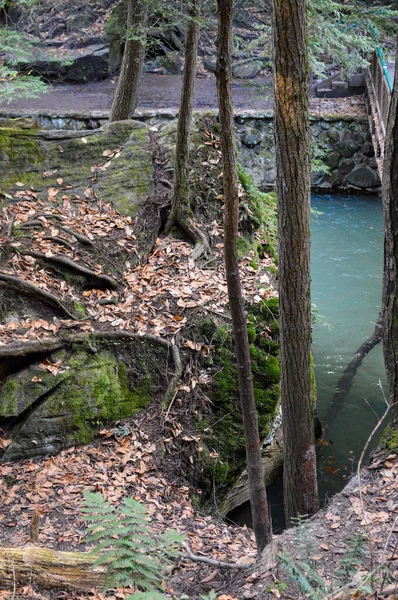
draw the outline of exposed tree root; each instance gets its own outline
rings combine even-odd
[[[373,334],[358,348],[353,358],[347,366],[338,382],[335,394],[324,421],[329,424],[336,418],[352,386],[357,370],[361,365],[363,360],[372,349],[382,341],[382,335],[383,331],[382,326],[382,317],[379,315]]]
[[[40,288],[29,282],[20,279],[0,272],[0,282],[2,282],[13,288],[14,290],[38,297],[41,300],[52,307],[54,307],[67,317],[77,321],[79,319],[65,307],[56,296]]]
[[[86,245],[95,246],[94,242],[87,237],[65,226],[61,225],[57,223],[56,227],[61,230],[66,232],[80,242]],[[40,227],[44,228],[45,226],[43,222],[39,220],[32,220],[19,224],[17,227],[20,229],[24,229],[31,228]]]
[[[47,256],[39,252],[33,251],[26,251],[25,254],[36,258],[41,261],[51,263],[73,271],[83,276],[87,279],[90,279],[95,287],[108,289],[108,287],[112,289],[116,287],[116,281],[107,275],[103,274],[98,274],[91,270],[75,262],[70,259],[58,256]]]
[[[93,554],[83,553],[61,552],[34,546],[28,546],[24,548],[0,548],[0,575],[1,589],[5,589],[8,584],[11,588],[16,583],[25,584],[35,583],[47,588],[68,588],[80,590],[89,590],[96,587],[98,588],[104,585],[106,571],[104,567],[93,567],[96,558]]]
[[[62,230],[68,233],[74,237],[80,242],[87,245],[94,247],[95,245],[92,240],[91,240],[87,237],[79,233],[78,233],[71,229],[67,227],[59,225],[58,227]]]
[[[191,257],[194,261],[198,260],[201,256],[209,254],[211,252],[209,244],[205,235],[194,223],[192,219],[186,216],[182,218],[175,214],[175,212],[172,208],[172,210],[165,228],[165,232],[168,233],[174,224],[179,226],[195,244]]]
[[[172,396],[181,376],[182,370],[182,363],[178,347],[167,340],[157,337],[151,334],[140,334],[121,330],[119,331],[88,333],[66,334],[56,338],[44,338],[34,342],[21,344],[17,346],[6,346],[0,347],[0,359],[7,359],[13,357],[21,357],[55,351],[61,349],[70,344],[89,342],[94,343],[96,339],[112,341],[116,342],[122,340],[133,340],[144,341],[156,345],[160,345],[166,348],[172,355],[174,366],[174,373],[168,385],[165,396],[166,400]]]
[[[52,241],[60,245],[62,245],[66,247],[71,250],[75,250],[74,249],[73,245],[66,240],[62,238],[55,236],[44,236],[43,239],[46,240]]]

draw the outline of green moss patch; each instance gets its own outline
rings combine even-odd
[[[215,346],[212,368],[214,374],[210,397],[212,402],[211,414],[202,419],[200,426],[203,436],[204,447],[202,453],[202,457],[204,464],[202,486],[209,495],[215,483],[218,492],[222,495],[234,482],[243,470],[246,460],[246,454],[238,386],[238,378],[236,364],[233,353],[232,335],[229,328],[213,328],[212,342]],[[279,316],[278,299],[273,298],[250,308],[248,329],[249,335],[255,398],[258,416],[260,438],[265,439],[269,433],[269,429],[278,406],[280,394],[280,376],[278,336],[279,332],[278,321]],[[206,338],[210,332],[211,326],[207,321],[204,326]]]

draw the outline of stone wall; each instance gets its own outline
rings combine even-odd
[[[380,186],[380,180],[367,119],[361,118],[334,116],[311,117],[312,157],[313,161],[312,184],[314,190],[335,191],[343,190],[356,191],[377,191]],[[244,114],[236,117],[236,137],[240,163],[252,173],[255,183],[262,189],[272,189],[276,179],[272,115],[268,113],[260,115]]]
[[[370,132],[368,120],[362,117],[347,117],[339,115],[320,116],[311,116],[312,150],[313,167],[312,178],[312,187],[314,191],[323,191],[378,192],[381,184]],[[256,110],[235,115],[237,145],[240,163],[251,173],[257,186],[264,190],[269,190],[273,188],[276,176],[272,111],[260,112]],[[27,120],[34,119],[36,126],[41,129],[75,130],[80,131],[97,129],[107,123],[108,112],[93,111],[89,114],[72,113],[67,115],[25,115]],[[177,109],[167,109],[154,111],[137,111],[134,119],[143,121],[151,127],[156,128],[177,118]],[[0,126],[16,115],[0,114]]]

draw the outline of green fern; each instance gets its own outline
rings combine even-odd
[[[160,592],[165,573],[179,553],[183,540],[176,532],[169,530],[157,536],[153,535],[148,526],[148,516],[144,507],[132,498],[126,499],[123,507],[116,507],[111,504],[100,494],[86,492],[85,497],[86,505],[83,510],[85,514],[82,518],[90,523],[88,527],[90,534],[86,541],[97,543],[93,551],[98,557],[93,566],[107,566],[106,588],[131,586],[142,591],[138,591],[129,599],[157,600],[165,597]]]

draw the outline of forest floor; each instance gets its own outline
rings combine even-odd
[[[2,498],[0,517],[2,524],[2,545],[28,545],[30,517],[34,508],[41,516],[39,545],[56,549],[85,550],[82,490],[102,491],[114,503],[129,495],[145,503],[155,533],[171,528],[183,534],[193,553],[216,561],[213,565],[183,559],[178,562],[165,583],[168,598],[187,598],[197,600],[214,591],[218,600],[275,599],[297,600],[301,598],[330,599],[396,599],[398,591],[397,510],[398,502],[398,458],[396,454],[375,456],[370,466],[362,471],[360,482],[356,475],[341,493],[334,497],[327,507],[307,522],[274,538],[257,563],[253,532],[245,527],[233,527],[220,520],[202,513],[193,507],[188,488],[176,480],[172,470],[168,473],[165,463],[174,461],[172,443],[165,459],[158,450],[170,432],[155,427],[154,422],[159,421],[159,406],[152,405],[139,418],[130,422],[130,434],[122,438],[115,429],[104,429],[95,443],[80,448],[71,448],[44,460],[22,462],[16,465],[2,465],[2,476],[12,483]],[[78,592],[40,589],[34,583],[0,592],[1,600],[20,598],[32,600],[123,600],[130,592],[125,589],[112,589],[105,593],[96,591]],[[217,561],[226,561],[241,565],[241,569],[223,569]]]

